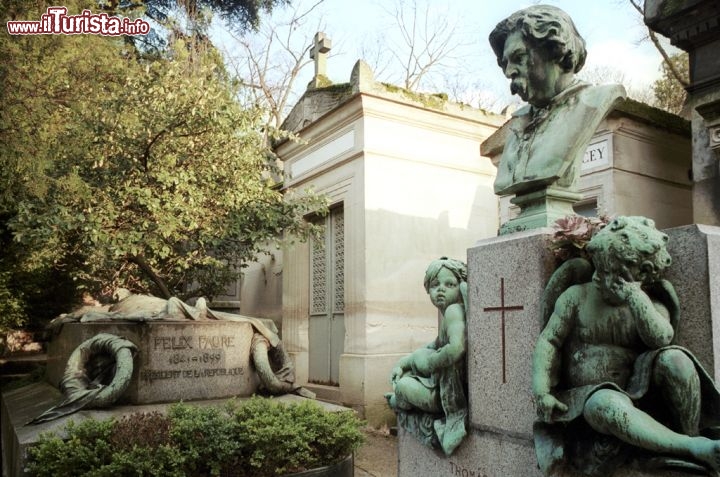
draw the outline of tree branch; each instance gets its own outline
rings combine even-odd
[[[164,282],[155,272],[150,266],[142,255],[136,255],[134,256],[129,256],[127,260],[137,265],[143,273],[145,273],[155,284],[158,288],[161,293],[163,298],[170,299],[172,295]]]
[[[655,47],[662,57],[664,62],[665,62],[674,78],[684,87],[689,87],[689,82],[685,78],[677,69],[667,53],[660,43],[656,33],[649,28],[647,28],[649,37]],[[644,18],[644,8],[633,0],[629,0],[630,3],[640,15]]]
[[[680,72],[679,72],[674,63],[670,58],[665,49],[661,46],[656,34],[652,30],[648,29],[650,39],[653,43],[663,58],[663,60],[668,67],[675,79],[685,88],[689,86],[689,83]]]

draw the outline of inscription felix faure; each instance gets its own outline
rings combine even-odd
[[[202,335],[197,336],[159,336],[154,338],[154,350],[161,350],[165,351],[172,350],[183,350],[198,349],[202,350],[213,349],[225,349],[235,347],[234,336],[226,335],[216,335],[212,336]]]
[[[172,380],[196,378],[220,378],[240,376],[244,376],[247,371],[244,367],[226,367],[226,353],[233,353],[232,349],[243,345],[236,343],[236,337],[231,335],[201,335],[187,336],[181,335],[179,336],[157,336],[152,339],[152,346],[155,357],[152,362],[157,365],[163,362],[162,369],[152,369],[152,366],[141,371],[139,376],[142,381],[149,382],[160,380]]]

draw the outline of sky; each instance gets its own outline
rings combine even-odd
[[[460,85],[467,90],[470,105],[479,98],[497,108],[520,100],[511,97],[506,79],[499,68],[487,40],[489,34],[497,23],[517,10],[541,2],[522,0],[416,0],[423,11],[425,4],[430,12],[429,21],[446,21],[454,35],[455,48],[439,69],[440,73],[423,84],[420,90],[431,92],[446,92]],[[401,59],[391,57],[390,51],[401,51],[400,30],[393,15],[393,8],[400,0],[325,0],[306,17],[302,27],[310,37],[316,30],[323,30],[333,43],[328,62],[328,76],[334,82],[346,82],[356,61],[361,58],[385,65],[376,69],[376,79],[397,84],[401,82]],[[622,81],[626,86],[640,90],[648,87],[659,77],[661,57],[649,40],[642,41],[647,34],[641,18],[627,0],[545,0],[544,3],[556,6],[566,11],[573,19],[588,48],[588,58],[584,69],[589,72],[610,68],[621,72],[614,75],[623,75]],[[310,65],[303,70],[297,83],[300,95],[314,74]],[[314,0],[293,0],[292,6],[301,7],[314,4]],[[280,9],[272,15],[276,18],[288,14]],[[384,54],[384,61],[376,61],[379,56]]]

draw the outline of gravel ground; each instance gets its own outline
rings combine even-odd
[[[355,477],[397,477],[397,437],[391,434],[386,430],[377,430],[368,428],[365,430],[366,442],[355,454]]]

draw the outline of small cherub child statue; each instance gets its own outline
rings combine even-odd
[[[466,435],[467,407],[466,357],[467,341],[466,328],[467,272],[466,265],[459,261],[443,257],[430,264],[425,274],[424,285],[432,303],[436,306],[442,315],[437,338],[426,346],[399,360],[392,372],[391,381],[394,392],[385,394],[389,405],[397,414],[398,424],[416,437],[425,445],[442,449],[447,456],[451,455]]]

